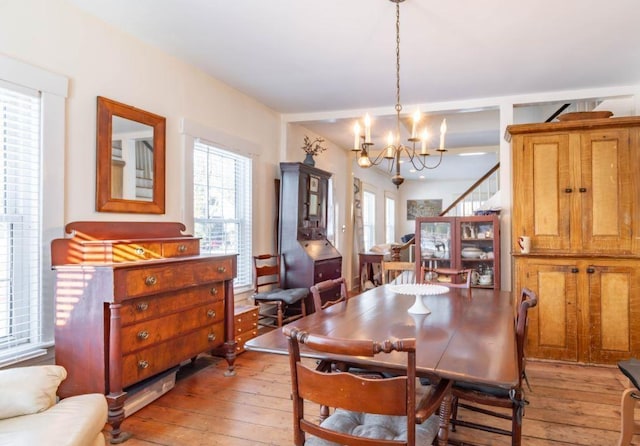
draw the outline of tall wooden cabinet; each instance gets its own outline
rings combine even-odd
[[[105,393],[109,406],[109,422],[112,426],[112,437],[117,443],[123,440],[120,430],[128,389],[146,379],[161,373],[203,352],[214,352],[225,355],[232,375],[235,355],[233,280],[236,274],[236,255],[214,256],[199,255],[199,239],[183,235],[184,225],[175,223],[110,222],[75,222],[65,226],[70,237],[52,241],[52,261],[56,276],[55,362],[67,368],[68,376],[59,389],[59,396],[64,397],[86,393]]]
[[[328,193],[330,173],[302,163],[281,163],[280,221],[279,228],[279,250],[283,257],[285,286],[289,288],[299,287],[308,288],[319,282],[340,277],[342,268],[342,256],[327,238]],[[307,308],[310,312],[314,305],[310,295],[305,302]]]
[[[498,215],[487,216],[453,217],[416,217],[416,232],[415,247],[417,274],[421,265],[436,268],[470,269],[477,273],[472,280],[472,286],[484,288],[500,288],[500,227]],[[483,277],[482,283],[478,278]]]
[[[637,272],[640,267],[640,184],[637,173],[640,162],[640,117],[630,117],[509,126],[507,130],[512,139],[513,169],[513,206],[512,233],[514,260],[514,289],[526,286],[538,292],[539,304],[531,313],[528,354],[534,357],[593,363],[614,363],[621,359],[640,354],[640,324],[634,323],[640,315],[640,298]],[[516,239],[522,235],[531,237],[531,253],[526,255],[520,254]]]

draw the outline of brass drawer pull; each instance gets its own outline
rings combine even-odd
[[[136,304],[136,309],[141,312],[147,310],[149,306],[148,303],[144,302],[143,302]]]
[[[157,281],[157,280],[156,276],[152,275],[145,278],[145,283],[147,286],[151,286],[156,285]]]
[[[144,254],[145,250],[142,248],[139,247],[135,249],[135,254],[139,256],[142,256]]]
[[[216,311],[212,309],[209,309],[207,312],[207,316],[211,318],[215,318],[216,314]]]
[[[137,337],[142,340],[144,340],[148,339],[149,335],[149,332],[145,330],[140,330],[142,331],[138,332]]]
[[[242,318],[240,317],[238,318],[237,318],[236,322],[239,323],[243,322],[242,321]]]
[[[225,273],[226,271],[226,267],[222,266],[219,266],[217,269],[218,272],[221,273]]]
[[[215,333],[212,333],[208,334],[208,339],[209,341],[213,341],[217,338],[216,337]]]
[[[141,369],[145,369],[149,367],[149,362],[145,360],[142,360],[138,361],[138,368]]]
[[[216,287],[212,287],[210,290],[210,294],[215,296],[216,295],[218,294],[218,291]]]
[[[178,252],[183,253],[187,250],[187,249],[186,245],[182,244],[178,246]]]

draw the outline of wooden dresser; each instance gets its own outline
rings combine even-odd
[[[246,306],[236,306],[235,311],[234,323],[236,340],[236,353],[239,354],[245,351],[244,344],[249,340],[257,336],[258,334],[258,306],[248,305]]]
[[[59,388],[61,398],[79,394],[96,392],[105,394],[109,405],[109,422],[112,427],[112,442],[122,442],[129,436],[121,432],[127,388],[205,352],[225,355],[228,363],[228,374],[233,374],[236,349],[234,317],[233,280],[236,274],[236,255],[209,256],[199,255],[199,239],[181,234],[186,228],[180,223],[103,222],[75,222],[66,225],[66,231],[71,237],[52,241],[52,262],[56,275],[56,304],[55,349],[56,363],[67,368],[68,377]]]

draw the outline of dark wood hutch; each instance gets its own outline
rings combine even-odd
[[[205,352],[225,355],[228,365],[227,374],[233,374],[236,351],[234,328],[234,307],[233,280],[236,274],[236,255],[210,256],[200,254],[199,239],[182,233],[186,228],[182,223],[104,222],[73,222],[65,228],[70,237],[52,241],[52,262],[56,277],[56,296],[55,351],[56,363],[67,368],[68,376],[58,390],[62,398],[85,393],[105,393],[109,407],[108,423],[112,426],[112,444],[121,442],[130,436],[120,431],[128,388]]]
[[[327,238],[327,225],[328,197],[330,173],[302,163],[281,163],[280,221],[279,228],[279,252],[283,255],[284,273],[284,285],[289,288],[300,287],[308,288],[316,283],[341,276],[342,258],[340,254]],[[305,302],[308,310],[314,307],[310,295]]]

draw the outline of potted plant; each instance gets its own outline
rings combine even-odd
[[[316,138],[313,140],[305,135],[304,139],[304,143],[302,148],[306,154],[306,156],[303,163],[308,165],[315,166],[315,162],[314,157],[327,149],[320,144],[324,142],[324,138]]]

